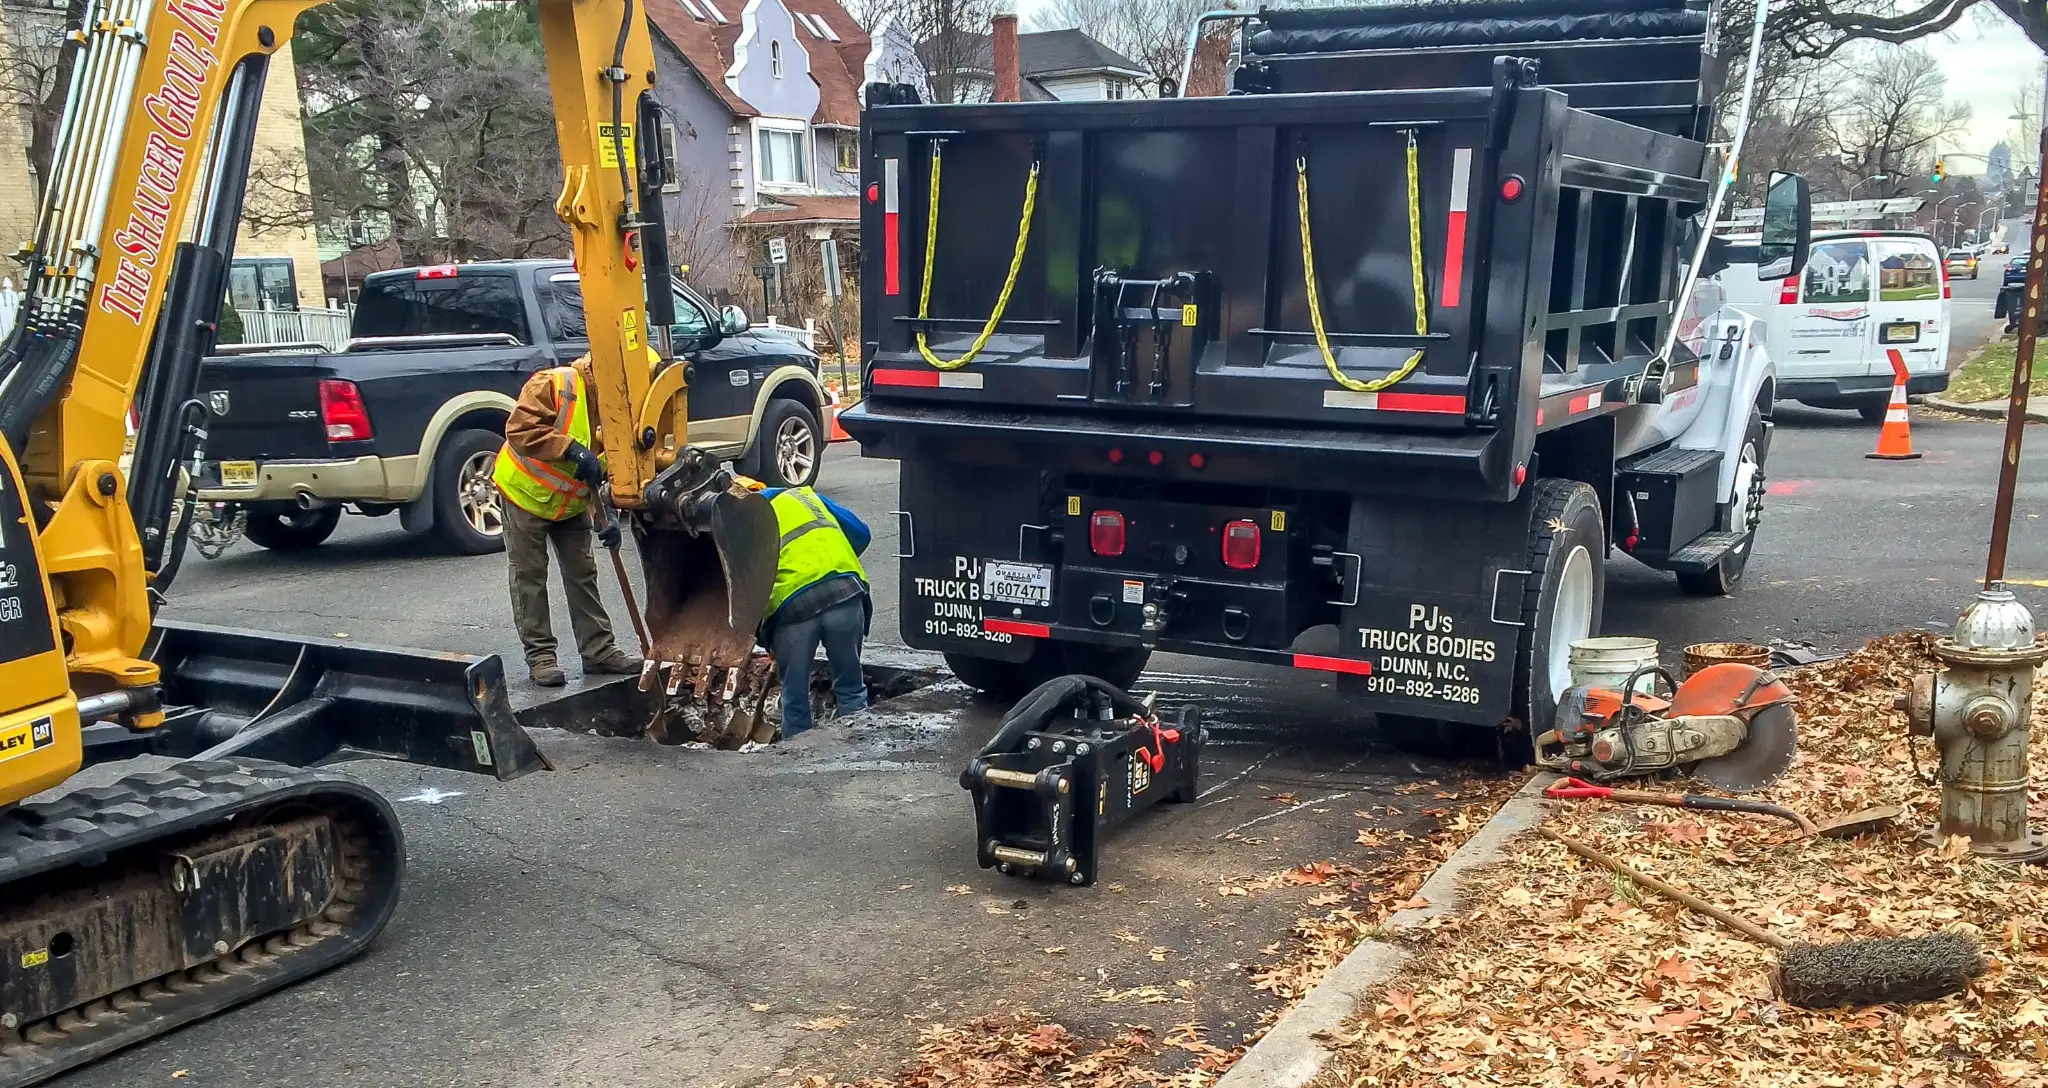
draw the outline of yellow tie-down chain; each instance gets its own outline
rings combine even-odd
[[[965,353],[954,359],[944,359],[930,349],[927,330],[920,328],[916,334],[916,343],[924,359],[935,368],[947,371],[963,368],[979,355],[1000,324],[1019,276],[1029,239],[1040,172],[1040,162],[1034,159],[1027,178],[1016,242],[1003,286],[991,314],[978,335]],[[921,323],[929,318],[929,307],[939,214],[942,154],[940,141],[933,141],[929,173],[928,212],[920,297],[917,317]]]
[[[1307,303],[1317,346],[1331,378],[1345,389],[1358,392],[1380,392],[1407,378],[1421,362],[1425,352],[1418,348],[1395,372],[1366,382],[1342,373],[1328,339],[1318,291],[1311,234],[1306,155],[1296,158],[1299,230]],[[1406,172],[1409,236],[1416,334],[1427,335],[1428,329],[1422,244],[1417,141],[1414,130],[1406,130]]]

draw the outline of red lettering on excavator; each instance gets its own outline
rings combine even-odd
[[[123,314],[138,324],[143,321],[143,308],[149,291],[151,276],[147,271],[125,260],[116,260],[112,279],[101,286],[99,307],[106,312]]]

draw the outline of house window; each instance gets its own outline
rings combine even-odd
[[[763,128],[760,132],[759,145],[759,179],[762,184],[803,185],[808,180],[803,146],[805,135],[801,129],[792,130]]]
[[[857,132],[839,130],[836,134],[837,168],[840,172],[857,173],[859,169],[858,160],[859,137]]]
[[[681,191],[677,130],[673,124],[663,123],[660,130],[660,152],[669,181],[664,187],[664,191],[673,193]]]
[[[1124,81],[1110,78],[1107,82],[1107,99],[1112,100],[1123,100],[1126,95],[1126,87]]]
[[[774,78],[782,78],[783,74],[782,57],[779,40],[771,40],[770,47],[770,61],[771,73]]]

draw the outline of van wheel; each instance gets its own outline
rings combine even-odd
[[[329,506],[313,510],[303,510],[292,504],[266,504],[250,504],[247,510],[247,520],[244,533],[249,540],[267,549],[283,552],[290,552],[310,549],[323,543],[335,530],[342,512],[340,506]]]
[[[1731,596],[1738,588],[1753,547],[1765,497],[1765,480],[1761,452],[1765,425],[1759,411],[1753,407],[1739,458],[1734,487],[1734,500],[1721,510],[1717,524],[1724,531],[1740,530],[1745,533],[1744,540],[1714,567],[1700,572],[1677,572],[1677,580],[1682,590],[1693,596]]]
[[[429,481],[435,516],[435,534],[446,547],[459,554],[486,554],[504,549],[503,498],[492,478],[502,438],[489,431],[471,429],[458,431],[445,437],[436,453],[433,471]]]
[[[1884,401],[1859,404],[1856,409],[1863,422],[1874,424],[1881,424],[1886,418],[1889,408],[1889,398]]]
[[[776,399],[769,402],[753,445],[742,462],[745,474],[772,487],[791,487],[811,485],[818,478],[824,445],[817,417],[801,401]]]
[[[1148,661],[1151,651],[1140,648],[1112,648],[1079,643],[1056,643],[1037,640],[1030,656],[1021,662],[1008,662],[950,651],[943,655],[950,670],[958,680],[1001,701],[1014,701],[1045,682],[1062,675],[1080,674],[1093,676],[1121,689],[1129,690],[1138,679]]]
[[[1528,727],[1517,743],[1531,744],[1528,729],[1541,730],[1552,726],[1560,695],[1570,687],[1569,645],[1599,632],[1604,602],[1607,537],[1595,489],[1579,481],[1545,478],[1535,483],[1527,558],[1530,574],[1520,617],[1525,630],[1517,645],[1513,715]]]

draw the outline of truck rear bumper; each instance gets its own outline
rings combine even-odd
[[[219,462],[209,462],[204,470],[197,495],[202,502],[296,502],[303,496],[329,502],[407,502],[418,497],[420,486],[414,464],[416,457],[364,457],[337,459],[294,459],[259,462],[256,466],[256,483],[252,486],[222,486]]]

